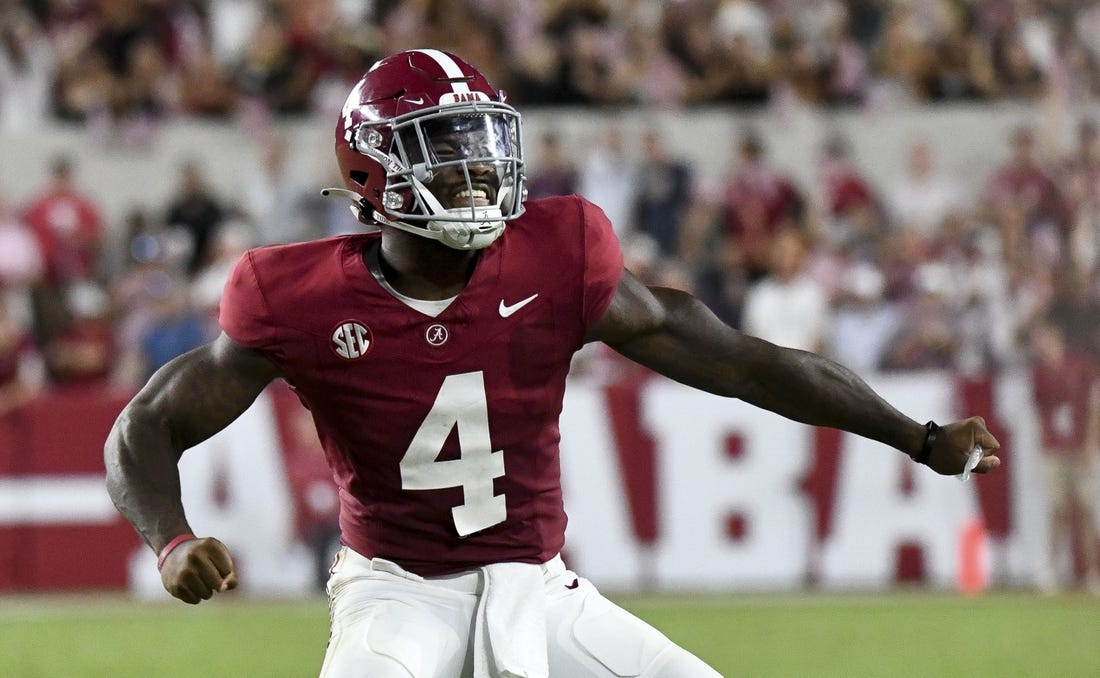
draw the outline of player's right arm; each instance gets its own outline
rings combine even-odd
[[[246,410],[269,383],[282,375],[277,366],[259,352],[240,346],[223,333],[215,341],[182,355],[160,369],[121,412],[109,435],[104,449],[107,489],[116,507],[158,555],[174,538],[191,533],[182,504],[178,463],[184,451],[222,430]],[[160,570],[165,588],[175,597],[193,604],[236,585],[236,572],[225,546],[214,539],[193,539],[174,548]]]

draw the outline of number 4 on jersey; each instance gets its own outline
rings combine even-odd
[[[462,486],[465,503],[452,508],[454,524],[460,536],[466,536],[504,521],[506,517],[505,495],[493,495],[493,480],[504,475],[503,451],[492,451],[488,422],[488,410],[483,373],[479,371],[447,376],[429,412],[414,437],[400,463],[402,487],[407,490],[432,490]],[[457,426],[460,451],[460,459],[437,461],[438,457],[452,429]]]

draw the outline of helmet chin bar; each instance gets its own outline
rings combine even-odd
[[[496,205],[452,208],[445,208],[428,188],[415,175],[410,180],[415,190],[433,216],[469,217],[473,211],[472,217],[461,220],[449,219],[427,219],[426,229],[406,224],[414,232],[437,240],[449,247],[462,250],[482,249],[496,240],[504,230],[505,224],[500,206],[505,198],[511,194],[509,190],[499,190]],[[394,220],[394,224],[403,223]]]
[[[448,247],[460,250],[473,250],[482,249],[492,244],[503,232],[505,225],[499,205],[511,193],[510,189],[502,190],[496,206],[474,207],[477,222],[441,220],[428,220],[425,226],[417,226],[403,221],[391,219],[376,210],[371,212],[372,219],[377,222],[412,234],[438,241]],[[363,198],[358,194],[349,190],[338,188],[326,188],[321,191],[323,196],[335,196],[347,198],[355,203],[349,207],[358,219],[365,208]],[[469,213],[469,208],[445,209],[425,187],[426,200],[435,214],[461,216]]]
[[[482,249],[489,246],[500,236],[504,229],[504,222],[502,221],[474,225],[466,222],[442,221],[433,220],[428,222],[428,228],[413,225],[402,221],[392,220],[375,210],[372,217],[380,223],[416,235],[435,240],[448,247],[459,250],[473,250]]]

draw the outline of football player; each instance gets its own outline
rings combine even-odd
[[[708,678],[719,674],[648,625],[610,602],[560,560],[566,522],[559,476],[558,423],[571,356],[587,342],[601,341],[639,363],[690,386],[753,404],[801,422],[843,429],[893,446],[941,474],[958,474],[976,444],[984,450],[977,473],[998,467],[998,443],[977,416],[945,425],[921,424],[893,409],[850,371],[815,354],[777,347],[726,326],[684,291],[647,287],[627,271],[610,223],[599,208],[576,196],[525,201],[520,116],[474,67],[452,54],[426,48],[393,55],[376,63],[351,90],[335,129],[335,150],[345,187],[328,191],[348,197],[357,216],[380,231],[249,251],[240,259],[224,290],[219,338],[160,369],[124,410],[105,445],[108,485],[115,504],[157,554],[165,589],[192,604],[237,585],[233,558],[217,539],[192,536],[181,501],[177,462],[184,451],[230,424],[273,379],[286,379],[310,410],[339,489],[342,542],[329,582],[332,633],[321,674],[327,678],[454,678],[461,676]]]

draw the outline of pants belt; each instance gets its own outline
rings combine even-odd
[[[460,592],[472,594],[480,593],[482,585],[482,578],[479,568],[446,575],[426,577],[410,572],[393,562],[382,558],[368,558],[348,547],[343,547],[340,557],[343,566],[347,568],[383,572],[413,581],[422,582]],[[567,570],[559,554],[550,560],[540,565],[545,581]]]

